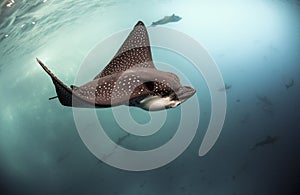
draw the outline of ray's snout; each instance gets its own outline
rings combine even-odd
[[[180,87],[178,91],[176,93],[177,96],[180,101],[183,102],[187,100],[189,98],[193,96],[196,92],[197,91],[193,88],[188,86],[184,86]]]

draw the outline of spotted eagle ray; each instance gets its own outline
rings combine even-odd
[[[186,86],[181,86],[179,78],[175,74],[158,70],[155,66],[152,59],[151,50],[147,30],[143,22],[139,21],[124,42],[114,57],[104,69],[91,81],[79,87],[71,85],[69,88],[52,73],[41,60],[37,59],[42,68],[49,74],[55,86],[57,97],[62,105],[72,107],[95,108],[102,108],[123,105],[140,107],[145,110],[153,111],[176,107],[192,96],[196,91],[192,87]]]

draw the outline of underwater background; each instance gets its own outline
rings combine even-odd
[[[300,101],[300,1],[290,0],[209,1],[151,0],[147,1],[79,0],[69,1],[47,0],[5,0],[0,2],[0,171],[1,194],[150,194],[232,194],[236,195],[255,194],[300,194]],[[196,135],[191,144],[183,154],[166,166],[153,170],[141,172],[131,172],[117,169],[101,162],[89,151],[81,140],[76,129],[71,108],[61,106],[57,100],[48,101],[55,93],[54,87],[50,79],[34,59],[38,57],[44,61],[57,77],[69,85],[73,83],[83,60],[95,45],[114,33],[131,28],[141,19],[147,26],[155,21],[173,13],[181,17],[181,21],[165,24],[165,26],[185,33],[195,39],[206,48],[216,62],[227,85],[227,114],[223,129],[217,142],[209,153],[202,157],[198,157],[198,150],[209,122],[210,104],[210,95],[203,78],[194,76],[186,61],[158,49],[153,49],[153,59],[159,61],[167,61],[186,73],[197,93],[201,110],[200,124]],[[168,111],[167,119],[161,131],[145,140],[131,136],[122,143],[130,148],[141,150],[157,147],[172,137],[178,124],[180,109],[176,108]],[[110,137],[117,142],[125,134],[115,122],[111,110],[109,108],[96,111],[100,121],[104,121]],[[140,123],[146,123],[149,119],[147,112],[132,107],[132,116]],[[107,64],[101,64],[95,75]],[[273,141],[263,144],[269,137]],[[113,54],[103,57],[109,59]]]

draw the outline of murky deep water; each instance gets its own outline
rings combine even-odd
[[[92,1],[76,0],[72,1],[42,0],[1,1],[0,20],[0,174],[1,191],[9,194],[159,194],[299,194],[300,170],[299,142],[300,134],[299,118],[300,114],[299,92],[300,74],[300,1],[284,1],[258,0],[241,2],[232,0],[227,2],[211,1],[181,1],[177,0],[123,1],[96,0]],[[205,157],[198,157],[197,153],[208,123],[210,110],[210,99],[207,88],[202,78],[193,75],[193,70],[184,67],[188,63],[158,49],[153,51],[154,60],[161,61],[166,60],[178,68],[187,71],[191,82],[196,89],[201,107],[201,116],[199,129],[190,147],[177,159],[164,167],[146,172],[129,172],[119,170],[102,163],[88,151],[78,135],[74,122],[72,109],[62,106],[56,101],[48,101],[55,93],[52,83],[35,61],[35,57],[41,58],[58,77],[68,84],[73,84],[81,63],[89,51],[97,44],[114,33],[131,28],[140,19],[150,26],[151,22],[174,13],[184,18],[178,22],[164,25],[185,33],[205,46],[217,63],[225,82],[232,87],[227,90],[227,115],[223,130],[218,141],[211,151]],[[169,114],[163,131],[144,141],[135,137],[128,138],[124,144],[137,149],[153,148],[162,144],[175,134],[180,109],[172,109]],[[117,141],[119,128],[113,121],[110,109],[97,111],[100,120],[108,122],[106,127],[112,130],[110,137]],[[267,137],[276,136],[280,138],[274,143],[250,150],[253,145]],[[133,108],[132,112],[138,122],[143,123],[149,121],[149,115]],[[286,87],[293,79],[296,84],[288,89]],[[109,60],[112,56],[102,56]]]

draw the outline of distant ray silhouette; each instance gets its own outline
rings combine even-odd
[[[56,89],[58,99],[62,105],[74,107],[108,107],[122,105],[135,106],[147,110],[160,110],[175,107],[188,99],[195,93],[195,89],[190,87],[181,85],[178,77],[172,73],[160,71],[155,68],[152,58],[150,45],[147,30],[143,22],[139,21],[129,35],[117,53],[107,66],[91,81],[79,87],[71,85],[71,88],[68,87],[55,76],[45,65],[42,61],[37,58],[38,62],[42,67],[51,77]]]
[[[182,19],[182,18],[174,14],[170,15],[172,16],[166,16],[163,18],[157,21],[153,22],[152,22],[151,26],[161,25],[173,22],[177,22]]]

